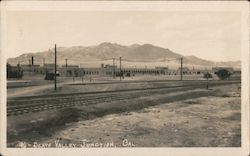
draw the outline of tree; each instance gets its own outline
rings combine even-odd
[[[228,70],[224,69],[222,69],[218,70],[215,74],[219,77],[220,80],[225,80],[230,78],[231,74]]]
[[[212,78],[212,74],[208,72],[204,73],[204,76],[203,77],[207,79]]]
[[[207,79],[206,89],[210,88],[209,87],[208,84],[209,86],[209,78],[212,78],[212,74],[208,72],[204,73],[204,76],[203,77]]]

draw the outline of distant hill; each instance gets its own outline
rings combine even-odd
[[[85,47],[81,46],[65,47],[57,47],[58,55],[58,64],[64,64],[66,58],[72,64],[81,64],[81,62],[92,61],[99,61],[112,60],[112,58],[117,58],[122,57],[123,61],[130,62],[140,62],[147,63],[145,62],[151,63],[153,62],[157,64],[157,62],[178,62],[178,58],[183,58],[183,63],[192,66],[192,65],[197,66],[228,66],[236,68],[240,68],[240,61],[220,62],[215,62],[207,60],[202,59],[195,56],[184,56],[174,52],[168,49],[160,47],[150,44],[142,44],[144,45],[134,44],[129,46],[125,46],[114,43],[105,42],[98,45]],[[23,54],[15,58],[10,58],[6,61],[9,63],[15,65],[19,62],[22,64],[28,64],[32,56],[34,56],[34,60],[35,64],[43,64],[43,58],[45,61],[45,63],[52,63],[54,60],[54,50],[34,53],[29,53]]]

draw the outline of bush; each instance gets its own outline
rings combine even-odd
[[[216,74],[219,78],[221,80],[225,80],[230,78],[231,74],[228,70],[224,69],[221,69],[217,71]]]
[[[206,74],[205,72],[203,77],[208,79],[211,78],[212,78],[212,74],[207,72]]]

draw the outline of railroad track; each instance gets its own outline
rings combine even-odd
[[[49,110],[55,110],[70,107],[81,106],[86,105],[84,106],[92,105],[105,102],[109,102],[123,100],[132,99],[140,97],[143,97],[151,95],[155,95],[164,94],[172,92],[184,91],[192,89],[205,88],[206,82],[197,82],[199,83],[174,86],[163,87],[149,88],[131,89],[114,91],[96,92],[87,93],[65,94],[58,94],[46,96],[40,96],[20,97],[7,100],[7,116],[20,115],[27,113],[44,111]],[[236,83],[241,83],[238,81],[219,81],[215,82],[210,82],[210,87],[215,86],[231,84]]]

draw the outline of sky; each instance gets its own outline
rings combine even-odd
[[[237,12],[186,12],[154,11],[7,11],[7,57],[15,57],[25,53],[45,51],[53,47],[55,43],[60,47],[79,46],[86,46],[97,45],[103,42],[110,42],[124,45],[139,44],[143,44],[147,43],[166,48],[183,55],[193,55],[207,60],[218,61],[231,61],[240,60],[241,42],[241,15]]]

